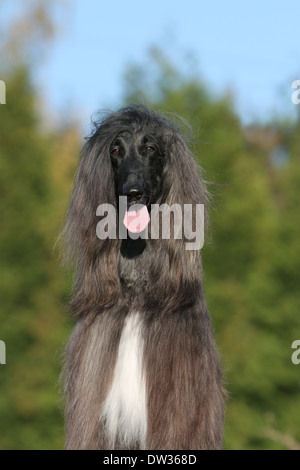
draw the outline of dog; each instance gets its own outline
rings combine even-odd
[[[77,321],[65,351],[63,377],[65,399],[66,449],[124,449],[177,450],[222,449],[225,400],[222,370],[203,290],[200,250],[188,247],[189,237],[175,237],[175,227],[171,228],[169,237],[162,237],[160,227],[151,238],[153,207],[178,207],[203,205],[206,221],[208,197],[206,186],[178,124],[142,105],[131,105],[110,114],[97,124],[83,147],[63,233],[66,257],[73,262],[75,275],[70,308]],[[117,217],[106,216],[111,208]],[[122,209],[121,198],[127,201]],[[191,219],[195,227],[195,214]]]

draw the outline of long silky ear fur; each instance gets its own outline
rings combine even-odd
[[[104,307],[110,306],[116,302],[119,296],[120,284],[117,268],[117,250],[118,240],[108,239],[100,240],[96,234],[96,228],[100,218],[96,216],[96,210],[99,205],[105,203],[111,204],[116,208],[115,182],[110,160],[108,136],[99,130],[91,136],[82,149],[80,163],[70,203],[65,226],[62,235],[65,247],[65,258],[68,263],[72,263],[75,270],[75,279],[73,287],[73,297],[71,303],[72,310],[75,315],[96,314],[95,308],[99,311]]]
[[[156,257],[155,264],[152,265],[152,279],[156,281],[148,299],[149,304],[157,301],[161,309],[171,311],[192,304],[202,290],[201,285],[202,272],[200,250],[187,250],[185,245],[188,241],[183,237],[184,231],[182,228],[182,239],[167,239],[153,240],[159,253]],[[201,170],[198,166],[185,141],[184,137],[177,131],[172,130],[167,147],[167,154],[163,182],[163,192],[160,203],[165,203],[170,206],[174,204],[179,204],[183,212],[184,204],[191,204],[194,209],[197,204],[204,204],[204,223],[206,229],[208,222],[208,210],[209,195],[201,175]],[[164,279],[168,279],[167,284]]]

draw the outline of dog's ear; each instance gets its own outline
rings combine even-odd
[[[168,153],[163,175],[162,195],[160,204],[165,203],[171,208],[176,205],[181,213],[181,234],[180,238],[175,238],[171,227],[171,237],[152,241],[158,253],[152,265],[152,279],[156,281],[151,293],[154,302],[158,303],[161,309],[172,311],[192,303],[194,298],[198,295],[201,288],[201,270],[200,246],[194,243],[195,248],[191,249],[191,239],[186,236],[188,228],[183,226],[185,221],[185,205],[189,205],[192,210],[189,222],[190,234],[200,227],[195,225],[197,215],[196,206],[201,205],[200,229],[204,232],[204,228],[207,222],[207,216],[208,194],[198,166],[183,137],[174,132],[168,143]],[[175,227],[174,216],[171,223],[172,228],[172,221]],[[164,279],[168,279],[167,284]]]
[[[168,204],[172,204],[177,203],[181,205],[186,204],[204,204],[205,208],[208,206],[209,196],[203,179],[201,175],[202,171],[198,165],[183,137],[179,133],[174,133],[170,140],[168,154],[168,161],[165,173],[166,187],[168,188],[168,192],[165,196],[165,202]]]
[[[75,313],[82,314],[86,311],[92,311],[96,304],[99,308],[112,303],[117,300],[120,287],[117,270],[116,247],[118,240],[114,239],[99,239],[96,232],[97,225],[99,218],[96,214],[98,206],[102,204],[111,204],[112,207],[116,207],[115,187],[113,170],[111,165],[109,147],[99,130],[85,143],[81,153],[80,163],[71,197],[67,218],[63,234],[65,254],[65,259],[73,264],[76,274],[74,286],[74,296],[72,302],[72,306]]]

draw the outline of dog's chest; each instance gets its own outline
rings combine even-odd
[[[117,359],[114,372],[112,384],[102,410],[102,416],[105,420],[108,437],[111,444],[119,443],[128,448],[138,446],[143,447],[145,442],[147,427],[146,396],[145,381],[142,364],[143,350],[142,327],[139,313],[132,313],[126,318],[120,340]]]

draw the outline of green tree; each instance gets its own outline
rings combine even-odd
[[[6,104],[0,106],[0,206],[1,220],[0,243],[0,293],[1,301],[0,324],[0,339],[6,343],[6,364],[0,367],[0,449],[49,449],[62,448],[64,429],[57,384],[61,363],[61,346],[70,326],[63,319],[63,304],[66,300],[66,291],[69,286],[68,280],[59,268],[57,256],[53,249],[67,202],[65,191],[58,182],[56,165],[62,166],[60,172],[66,176],[65,185],[70,188],[68,170],[75,164],[76,152],[72,163],[68,163],[69,150],[75,148],[66,141],[71,134],[71,141],[78,143],[78,133],[65,128],[64,137],[54,131],[45,131],[42,125],[38,94],[32,77],[36,64],[36,55],[49,38],[51,18],[46,15],[49,10],[46,2],[27,2],[27,15],[16,21],[20,28],[14,29],[15,23],[11,24],[7,36],[1,35],[0,47],[3,60],[0,69],[0,75],[6,84]],[[57,144],[64,159],[62,164],[56,160]],[[38,37],[41,48],[33,47],[33,41]],[[61,196],[66,203],[63,207],[57,203]],[[26,32],[25,36],[20,37],[20,31]]]

